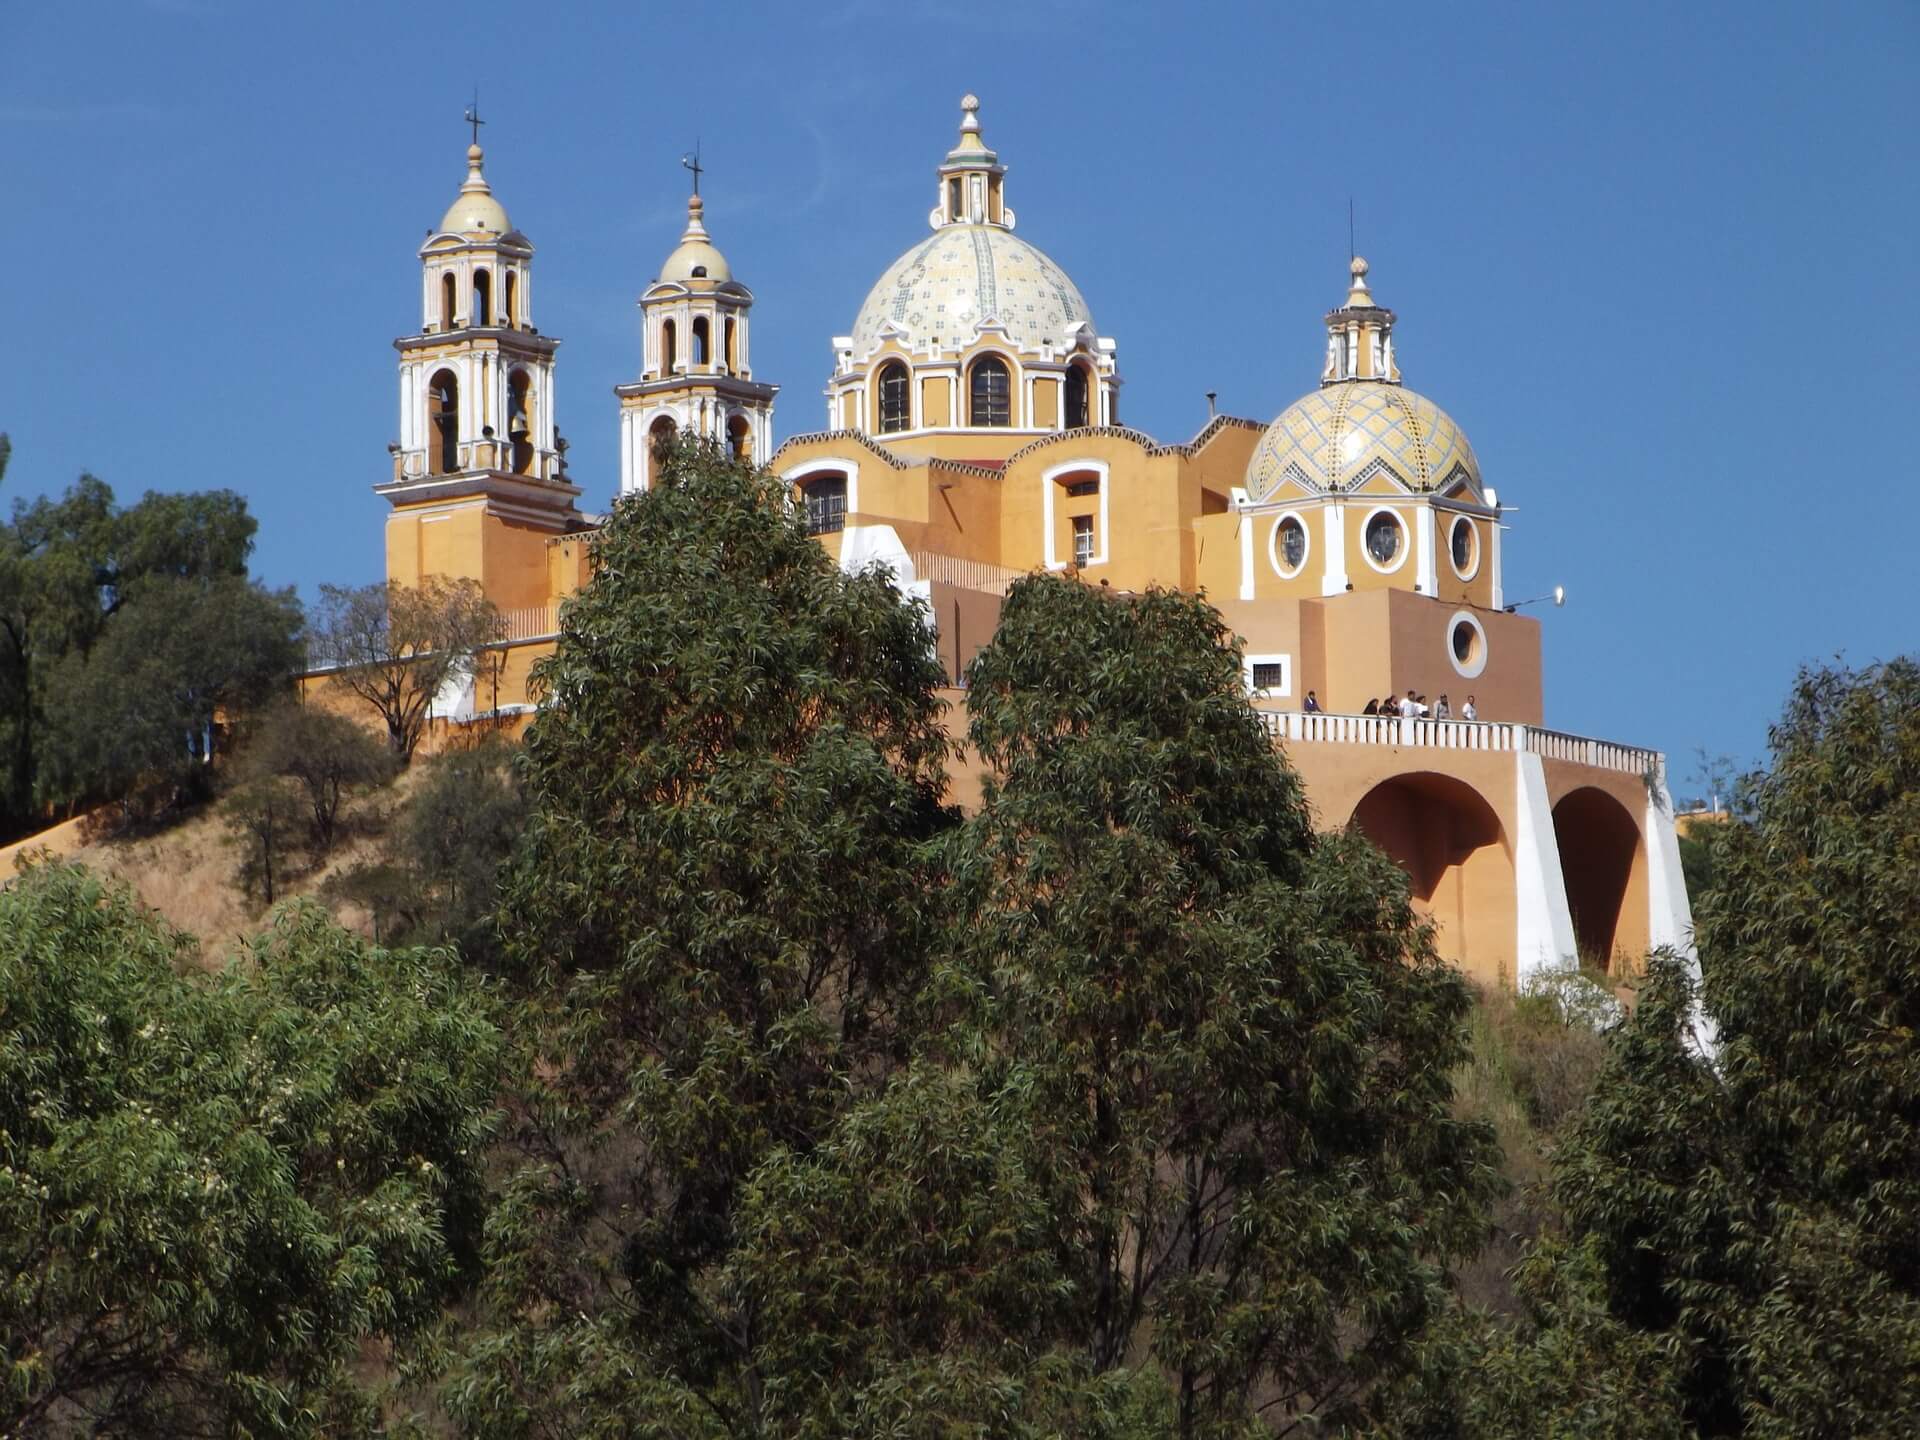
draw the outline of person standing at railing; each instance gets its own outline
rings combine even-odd
[[[1314,690],[1310,689],[1307,693],[1303,705],[1303,713],[1312,714],[1322,713],[1322,709]]]
[[[1370,697],[1361,713],[1364,716],[1378,716],[1381,712],[1381,705],[1379,699]]]
[[[1439,697],[1433,709],[1433,718],[1438,721],[1447,721],[1453,718],[1448,695],[1443,692]]]
[[[1476,703],[1475,696],[1470,694],[1463,705],[1461,712],[1461,719],[1468,721],[1475,721],[1479,719]]]

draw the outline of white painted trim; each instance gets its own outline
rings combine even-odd
[[[1292,693],[1292,670],[1290,653],[1275,653],[1248,654],[1243,657],[1243,684],[1250,698],[1289,698]],[[1255,664],[1277,664],[1281,666],[1281,682],[1279,686],[1255,689],[1253,680]]]
[[[1501,533],[1505,527],[1496,520],[1489,528],[1489,537],[1493,569],[1491,579],[1491,608],[1497,611],[1504,609],[1504,594]]]
[[[1450,567],[1460,580],[1470,582],[1476,577],[1482,560],[1482,545],[1478,530],[1469,516],[1456,513],[1448,527],[1447,546]],[[1452,538],[1463,524],[1467,527],[1472,537],[1472,562],[1464,571],[1454,561]]]
[[[1516,754],[1514,853],[1516,923],[1516,988],[1523,988],[1535,976],[1549,971],[1577,969],[1578,954],[1546,785],[1543,760],[1538,754],[1522,751]]]
[[[1678,848],[1671,796],[1666,785],[1664,756],[1655,763],[1643,825],[1643,840],[1647,855],[1648,927],[1649,949],[1669,948],[1684,959],[1693,980],[1698,986],[1701,973],[1688,894]],[[1717,1027],[1709,1013],[1696,1003],[1692,1017],[1694,1038],[1708,1059],[1717,1054]]]
[[[1417,558],[1416,586],[1421,593],[1431,596],[1437,594],[1437,566],[1434,551],[1435,529],[1431,507],[1425,504],[1417,505],[1415,513],[1415,542]]]
[[[859,465],[852,459],[824,458],[800,463],[782,472],[780,478],[791,489],[800,485],[809,477],[828,472],[843,474],[847,480],[847,515],[850,525],[853,516],[858,513]]]
[[[1405,564],[1413,545],[1405,518],[1398,510],[1391,506],[1376,506],[1367,513],[1362,523],[1359,546],[1364,562],[1378,573],[1385,575],[1397,573]],[[1401,538],[1393,563],[1384,566],[1375,560],[1367,543],[1367,533],[1374,519],[1383,514],[1391,516],[1399,528]]]
[[[1255,599],[1255,586],[1253,552],[1254,517],[1243,510],[1237,517],[1240,543],[1241,580],[1239,598],[1245,602]],[[1236,490],[1236,494],[1244,496],[1244,492]]]
[[[1092,474],[1097,477],[1099,488],[1099,513],[1096,551],[1087,563],[1089,567],[1108,563],[1110,555],[1110,537],[1109,522],[1111,479],[1108,462],[1092,459],[1060,462],[1041,473],[1043,522],[1042,552],[1047,570],[1064,570],[1069,562],[1058,558],[1055,546],[1055,505],[1060,477],[1072,474]]]
[[[1293,580],[1303,574],[1312,557],[1313,550],[1310,530],[1301,513],[1295,510],[1287,510],[1274,518],[1267,544],[1269,562],[1276,575],[1285,580]],[[1278,550],[1278,531],[1282,524],[1291,518],[1300,526],[1305,543],[1300,564],[1291,571],[1284,568]]]
[[[1484,672],[1489,654],[1489,640],[1479,618],[1470,611],[1463,609],[1455,612],[1448,622],[1443,640],[1449,662],[1456,673],[1466,679],[1476,679]],[[1456,628],[1465,623],[1475,632],[1477,643],[1472,660],[1462,663],[1454,651],[1453,638]]]
[[[1344,532],[1344,505],[1336,502],[1323,505],[1326,533],[1326,565],[1323,573],[1322,592],[1325,597],[1343,593],[1349,588],[1348,575],[1345,565]]]

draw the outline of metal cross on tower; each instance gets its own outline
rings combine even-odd
[[[478,142],[478,131],[480,126],[486,123],[478,114],[478,100],[476,87],[473,102],[466,108],[464,119],[472,128],[472,143],[477,146]]]
[[[703,172],[703,167],[700,162],[700,148],[698,140],[694,151],[681,157],[681,162],[683,166],[691,171],[693,175],[693,194],[699,195],[700,179]]]

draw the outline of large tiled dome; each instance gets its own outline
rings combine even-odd
[[[1316,491],[1338,493],[1355,487],[1385,468],[1414,491],[1438,491],[1465,477],[1477,490],[1481,483],[1479,466],[1466,436],[1454,420],[1433,401],[1397,383],[1349,379],[1322,387],[1288,407],[1268,426],[1248,466],[1246,485],[1251,501],[1264,500],[1288,477]]]
[[[1004,227],[988,224],[953,224],[944,226],[893,263],[869,292],[851,331],[855,356],[868,354],[888,322],[907,331],[909,347],[963,348],[971,343],[980,324],[998,322],[1020,349],[1046,344],[1060,350],[1071,347],[1070,331],[1093,320],[1077,287],[1048,256]]]

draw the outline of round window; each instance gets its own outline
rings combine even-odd
[[[1469,610],[1456,611],[1449,623],[1446,642],[1452,667],[1462,676],[1469,679],[1477,677],[1484,671],[1488,657],[1488,641],[1485,629]]]
[[[1462,515],[1454,520],[1450,536],[1450,549],[1453,568],[1462,579],[1470,579],[1477,567],[1477,534],[1471,521]]]
[[[1400,523],[1394,515],[1383,511],[1376,514],[1368,521],[1365,532],[1365,544],[1368,555],[1379,566],[1391,566],[1400,552],[1402,538]]]
[[[1280,521],[1277,529],[1276,544],[1280,568],[1285,575],[1290,577],[1298,573],[1304,562],[1307,550],[1307,534],[1304,526],[1298,517],[1286,516]]]

